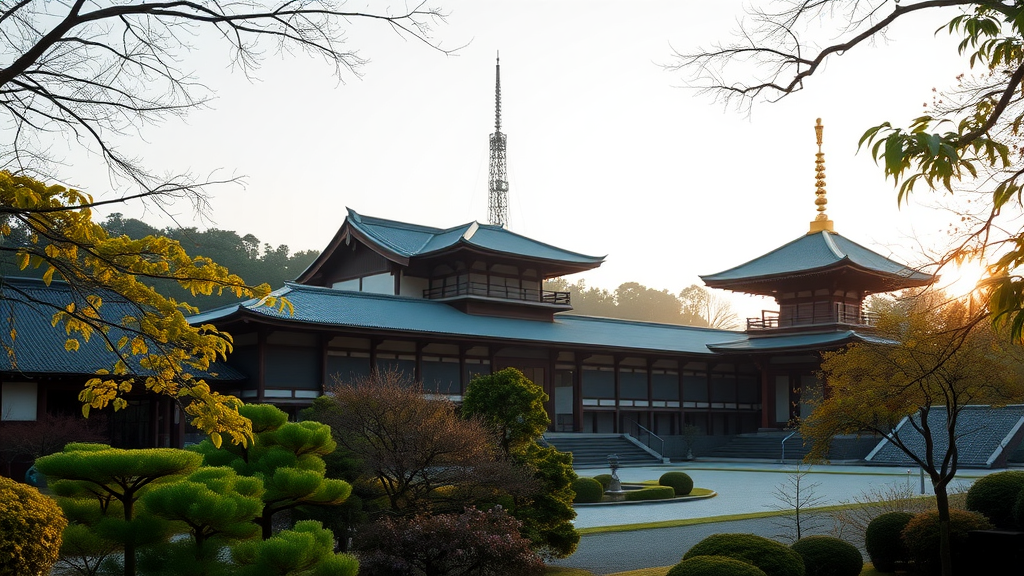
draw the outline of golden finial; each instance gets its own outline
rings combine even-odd
[[[818,214],[810,224],[810,234],[823,231],[834,232],[833,223],[828,217],[826,213],[827,200],[826,195],[826,186],[824,153],[822,152],[823,132],[823,126],[820,117],[816,122],[815,129],[818,151],[816,155],[815,168],[816,175],[815,179],[816,183],[816,197],[815,202]]]

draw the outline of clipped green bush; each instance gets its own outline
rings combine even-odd
[[[902,534],[911,558],[921,575],[936,575],[941,573],[939,520],[937,510],[915,515],[903,530]],[[968,533],[973,530],[992,530],[993,526],[981,513],[950,508],[950,540],[953,569],[954,573],[969,574],[973,565],[971,552],[968,546]]]
[[[624,500],[629,501],[644,501],[669,499],[675,497],[675,490],[668,486],[655,486],[624,492]]]
[[[763,571],[768,576],[805,576],[804,560],[798,553],[779,542],[751,534],[736,534],[724,533],[710,536],[693,546],[683,557],[683,561],[698,556],[725,556],[753,564]]]
[[[604,493],[604,489],[600,482],[592,478],[584,477],[579,477],[572,483],[572,488],[575,493],[573,503],[593,503],[600,502]]]
[[[690,494],[693,488],[693,482],[691,478],[688,474],[681,472],[675,471],[663,474],[659,479],[659,485],[672,487],[675,491],[675,496],[684,496]]]
[[[598,481],[602,485],[604,490],[608,489],[610,485],[613,477],[609,474],[600,474],[593,477],[594,480]]]
[[[909,552],[902,538],[902,531],[914,516],[911,512],[895,511],[879,515],[870,521],[865,531],[865,548],[875,569],[881,572],[895,572],[896,562],[909,562]]]
[[[61,544],[61,534],[67,523],[60,509],[53,500],[41,494],[36,488],[0,476],[0,576],[46,575],[57,560]]]
[[[790,547],[801,556],[804,562],[806,576],[858,576],[862,571],[864,562],[861,553],[854,545],[834,537],[822,535],[815,535],[801,538]]]
[[[667,572],[665,576],[766,576],[763,570],[747,562],[724,556],[696,556],[682,561],[674,566]]]
[[[1019,527],[1014,517],[1014,506],[1024,487],[1024,471],[1004,471],[985,476],[975,481],[967,492],[965,506],[968,510],[981,513],[993,523],[997,529],[1009,530]]]

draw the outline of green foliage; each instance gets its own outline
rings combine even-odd
[[[902,538],[902,531],[914,516],[911,512],[894,511],[879,515],[870,521],[865,531],[865,547],[875,568],[882,572],[895,572],[896,562],[909,562],[909,552]]]
[[[750,534],[730,534],[726,533],[709,536],[694,546],[683,556],[683,560],[698,556],[725,556],[753,564],[762,570],[768,576],[804,576],[805,572],[802,558],[797,552],[773,540]]]
[[[61,545],[61,532],[68,523],[55,501],[43,495],[35,488],[0,476],[0,576],[45,576],[56,562]]]
[[[725,556],[692,556],[671,567],[665,576],[765,576],[765,572],[753,564],[737,559]]]
[[[598,481],[606,491],[608,489],[612,481],[612,476],[609,474],[600,474],[593,477],[593,479]]]
[[[814,535],[801,538],[790,547],[801,556],[804,562],[806,576],[859,576],[863,568],[863,558],[860,552],[856,547],[849,543],[834,537],[822,535]]]
[[[263,487],[260,479],[253,477],[239,477],[232,469],[224,467],[202,467],[182,481],[156,487],[143,496],[142,501],[148,513],[173,521],[183,523],[191,533],[196,557],[199,557],[205,543],[212,538],[244,539],[255,535],[258,528],[252,521],[263,509]]]
[[[910,555],[919,573],[927,576],[941,573],[940,542],[940,525],[938,511],[933,511],[915,515],[903,530],[902,536]],[[951,560],[954,573],[965,573],[972,565],[971,551],[968,544],[968,533],[973,530],[986,530],[994,527],[980,513],[951,509],[949,513],[950,517],[950,538]]]
[[[358,563],[355,558],[346,554],[334,554],[334,534],[323,528],[317,521],[299,521],[293,529],[282,531],[267,539],[243,542],[233,547],[232,554],[235,561],[244,567],[236,573],[240,576],[355,576],[358,571]]]
[[[572,488],[575,493],[574,503],[593,503],[600,502],[603,496],[604,488],[601,483],[592,478],[584,477],[579,477],[572,483]]]
[[[676,496],[675,491],[671,486],[654,486],[625,492],[624,497],[625,501],[638,501],[657,500],[670,499]]]
[[[549,396],[539,387],[514,368],[507,368],[493,374],[474,377],[469,384],[463,399],[462,412],[465,417],[480,417],[490,429],[494,431],[505,454],[510,455],[518,452],[541,436],[551,423],[543,406]]]
[[[538,489],[528,497],[516,497],[513,516],[522,523],[522,534],[532,542],[535,550],[545,557],[567,557],[575,551],[580,536],[571,522],[577,516],[571,504],[575,495],[572,486],[577,477],[572,467],[572,454],[559,451],[552,447],[543,447],[531,442],[515,459],[516,464],[529,470],[539,485]]]
[[[1006,530],[1015,529],[1019,527],[1014,517],[1014,505],[1024,490],[1024,471],[1008,470],[987,475],[975,481],[968,490],[965,505],[967,510],[982,513],[997,529]]]
[[[622,283],[613,291],[587,286],[584,279],[572,284],[562,278],[545,281],[545,289],[570,293],[573,304],[572,314],[626,319],[662,323],[733,329],[738,326],[738,317],[727,300],[712,293],[702,286],[692,285],[684,289],[677,295],[665,290],[656,290],[634,282]]]
[[[675,496],[684,496],[690,494],[693,488],[693,482],[690,476],[684,472],[674,471],[665,473],[659,478],[659,485],[664,486],[671,486],[675,491]]]
[[[262,513],[253,520],[262,528],[263,539],[270,538],[273,518],[276,514],[302,506],[336,506],[342,504],[351,492],[351,486],[345,481],[325,477],[326,465],[322,457],[334,451],[336,445],[329,426],[315,421],[288,423],[286,413],[271,405],[247,405],[240,408],[240,413],[252,422],[256,441],[252,446],[222,444],[219,448],[207,439],[192,448],[210,466],[229,466],[239,475],[257,477],[262,480]]]
[[[461,514],[420,515],[403,519],[385,517],[360,535],[357,546],[361,551],[360,576],[459,576],[463,575],[496,576],[523,576],[543,573],[544,564],[530,548],[530,541],[520,535],[519,523],[500,508],[484,512],[469,507]]]

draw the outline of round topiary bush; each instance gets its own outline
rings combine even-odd
[[[685,473],[676,471],[677,472],[668,472],[662,475],[659,479],[659,485],[664,486],[671,486],[675,491],[675,496],[684,496],[690,494],[693,488],[693,482],[689,475]]]
[[[764,571],[753,565],[743,561],[724,556],[694,556],[675,565],[667,572],[665,576],[766,576]]]
[[[941,566],[939,548],[940,537],[938,511],[932,511],[915,515],[903,530],[902,535],[912,560],[915,564],[919,573],[924,575],[941,574]],[[952,561],[954,573],[968,574],[974,563],[968,544],[968,533],[973,530],[983,530],[992,529],[993,525],[980,513],[954,509],[950,509],[950,538]]]
[[[730,534],[726,533],[709,536],[694,546],[683,556],[683,560],[698,556],[722,556],[729,557],[755,565],[768,576],[805,576],[804,562],[797,552],[776,541],[750,534]]]
[[[35,488],[0,476],[0,576],[46,575],[57,560],[61,544],[61,535],[67,523],[60,509],[53,500],[42,494]]]
[[[629,501],[638,501],[661,500],[670,499],[676,496],[674,489],[668,486],[652,486],[636,490],[628,491],[624,493],[624,500]]]
[[[822,535],[815,535],[802,538],[790,547],[801,556],[804,562],[806,576],[858,576],[862,571],[864,562],[861,553],[854,545],[834,537]]]
[[[602,485],[604,490],[608,489],[610,485],[613,477],[609,474],[600,474],[593,477],[593,479],[598,481]]]
[[[584,477],[579,477],[572,483],[572,488],[576,494],[573,501],[575,503],[595,503],[601,501],[604,493],[604,489],[600,482],[592,478]]]
[[[1013,512],[1014,504],[1024,488],[1024,471],[1004,471],[985,476],[977,480],[970,488],[967,493],[965,506],[968,510],[981,513],[999,529],[1009,530],[1017,527]]]
[[[909,552],[902,539],[901,533],[914,515],[908,512],[897,511],[882,514],[871,520],[866,529],[864,539],[866,549],[875,569],[881,572],[893,572],[897,562],[909,562]]]

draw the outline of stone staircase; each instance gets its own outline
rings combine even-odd
[[[648,466],[662,464],[661,460],[638,446],[621,434],[559,433],[549,433],[544,436],[545,442],[561,451],[573,453],[574,468],[609,468],[608,456],[614,454],[618,456],[620,466]]]
[[[699,456],[703,459],[738,459],[780,461],[783,457],[782,441],[790,432],[763,432],[754,434],[741,434],[734,437],[725,445],[717,447],[708,454]],[[806,455],[809,447],[804,446],[802,436],[795,434],[785,442],[785,461],[799,461]]]

